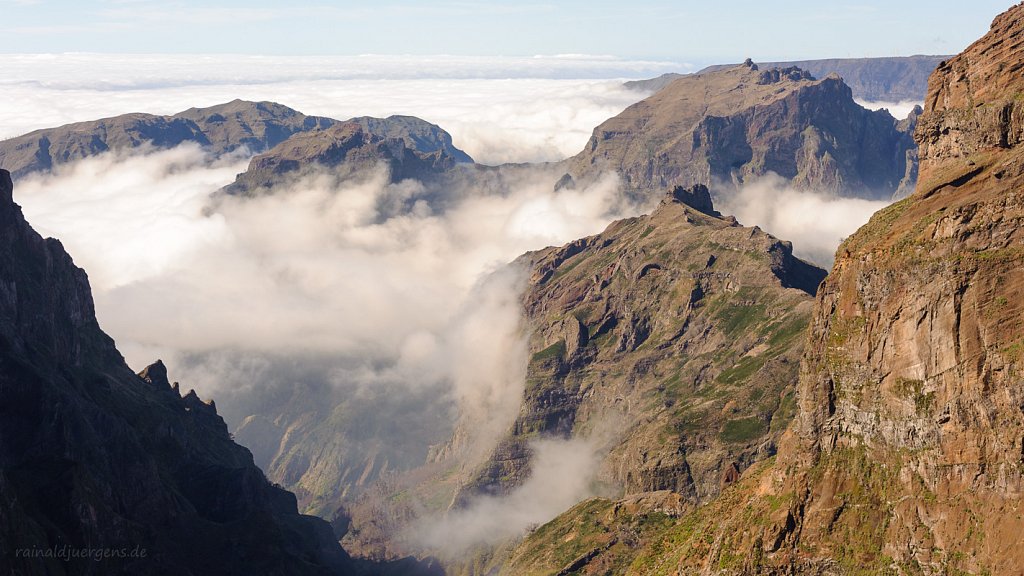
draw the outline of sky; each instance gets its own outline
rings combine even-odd
[[[540,54],[599,54],[630,58],[683,60],[700,64],[735,62],[748,57],[763,60],[957,53],[986,31],[993,17],[1012,5],[1008,0],[880,1],[791,0],[784,3],[743,0],[697,1],[643,0],[628,2],[605,0],[451,0],[423,2],[404,0],[353,1],[295,0],[286,4],[261,0],[0,0],[5,30],[0,39],[1,53],[101,52],[106,53],[215,53],[294,55],[335,54],[423,54],[528,56]]]

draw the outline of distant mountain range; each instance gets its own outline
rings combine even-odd
[[[749,62],[734,66],[678,77],[659,91],[598,126],[585,149],[568,162],[568,174],[577,179],[603,171],[617,171],[628,189],[654,192],[677,186],[702,184],[723,192],[769,173],[779,174],[795,188],[855,197],[888,198],[912,189],[916,176],[916,148],[912,136],[917,115],[900,122],[883,110],[871,112],[855,103],[850,88],[835,74],[819,80],[800,68],[768,68]]]
[[[597,127],[585,150],[563,163],[571,181],[592,179],[607,171],[618,171],[628,189],[656,198],[674,186],[706,185],[716,189],[776,172],[796,187],[858,197],[905,196],[916,180],[916,147],[911,139],[917,115],[899,122],[884,111],[868,112],[854,102],[850,88],[835,76],[815,80],[812,74],[797,68],[775,68],[749,63],[730,67],[715,67],[684,77]],[[328,169],[343,178],[373,164],[386,164],[393,182],[408,178],[438,183],[427,195],[442,196],[454,188],[502,178],[489,168],[473,164],[469,155],[455,147],[449,134],[439,127],[414,117],[358,118],[345,121],[309,116],[276,103],[235,101],[217,106],[188,110],[172,116],[133,114],[41,130],[0,142],[0,164],[17,178],[108,151],[129,151],[145,146],[163,150],[189,141],[203,146],[214,158],[243,148],[254,156],[247,171],[224,191],[246,195],[301,176],[310,169]],[[509,164],[501,169],[514,172],[520,167]]]
[[[193,108],[171,116],[161,116],[137,113],[39,130],[0,142],[0,166],[10,172],[15,180],[31,172],[49,171],[67,163],[110,151],[129,152],[143,146],[150,146],[156,149],[172,148],[186,142],[192,142],[202,146],[214,157],[244,148],[250,153],[258,153],[274,147],[298,132],[327,128],[337,122],[330,119],[305,115],[285,106],[270,102],[235,101],[207,108]]]
[[[926,92],[929,76],[942,61],[948,60],[951,56],[934,56],[918,55],[906,57],[855,58],[811,60],[784,62],[757,62],[761,68],[780,68],[797,67],[807,71],[817,78],[823,78],[834,73],[839,75],[851,89],[854,97],[864,101],[893,103],[906,101],[921,102]],[[685,74],[669,73],[652,79],[626,82],[628,88],[648,92],[656,92]],[[715,65],[702,69],[699,73],[721,70],[734,65]]]

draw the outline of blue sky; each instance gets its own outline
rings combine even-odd
[[[286,3],[263,0],[0,0],[5,32],[0,37],[0,53],[77,52],[303,54],[443,54],[466,55],[602,54],[630,58],[652,58],[699,64],[739,60],[748,56],[757,60],[956,53],[984,33],[993,17],[1011,5],[1010,0],[937,1],[908,0],[836,2],[801,0],[783,2],[710,0],[701,1],[505,0],[412,2],[407,0],[378,0],[371,2],[296,0]]]

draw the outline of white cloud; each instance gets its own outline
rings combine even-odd
[[[735,215],[738,221],[745,226],[758,226],[775,236],[793,243],[795,255],[826,269],[831,269],[835,252],[842,240],[867,222],[876,211],[886,206],[889,202],[837,197],[827,194],[791,189],[783,178],[772,174],[747,183],[738,191],[716,199],[716,209],[725,214]]]
[[[531,442],[531,474],[525,482],[506,496],[485,496],[472,501],[467,507],[453,510],[443,518],[426,518],[413,527],[412,539],[428,550],[440,550],[457,558],[473,546],[495,543],[520,534],[549,521],[583,499],[596,494],[595,478],[600,460],[599,443],[584,439],[560,440],[555,438]]]
[[[883,102],[885,101],[871,101],[855,100],[860,105],[871,110],[875,110],[886,109],[895,119],[905,119],[916,106],[923,106],[923,102],[917,101]]]
[[[409,181],[389,185],[382,170],[338,186],[329,175],[313,175],[274,194],[253,199],[223,198],[211,209],[207,196],[229,180],[242,163],[208,165],[200,148],[186,146],[132,157],[107,154],[87,159],[47,176],[37,176],[18,183],[15,193],[29,220],[43,232],[57,236],[92,278],[100,323],[115,339],[131,365],[137,370],[160,355],[166,360],[200,354],[216,365],[218,353],[256,352],[279,357],[313,355],[332,357],[345,365],[347,384],[451,382],[456,400],[489,422],[509,423],[517,408],[525,364],[525,345],[521,341],[518,275],[503,275],[501,280],[486,280],[521,253],[598,232],[613,220],[641,210],[620,196],[616,177],[606,177],[588,189],[555,193],[552,186],[560,174],[547,168],[509,173],[503,189],[488,195],[478,190],[450,191],[455,204],[442,213],[428,205],[422,185]],[[379,206],[400,197],[414,207],[393,217],[382,217]],[[196,387],[218,385],[209,379]]]
[[[0,137],[11,137],[35,129],[132,112],[172,114],[193,106],[210,106],[237,98],[276,101],[308,114],[344,119],[355,116],[409,114],[429,120],[452,133],[455,143],[483,163],[546,161],[562,159],[581,150],[594,127],[642,97],[623,88],[618,78],[653,76],[680,66],[672,63],[627,61],[601,56],[557,56],[513,58],[376,56],[332,57],[110,55],[83,54],[33,55],[0,55],[0,67],[6,71],[0,83],[7,105],[0,109]]]
[[[101,293],[158,275],[203,244],[220,242],[224,237],[222,218],[200,218],[209,192],[232,180],[235,174],[245,169],[247,158],[226,158],[212,164],[197,145],[185,145],[175,149],[132,156],[110,154],[63,167],[49,175],[33,175],[16,182],[16,200],[22,205],[32,224],[40,233],[62,239],[76,257],[76,262],[87,270],[94,288]]]

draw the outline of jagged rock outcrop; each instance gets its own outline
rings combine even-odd
[[[608,442],[601,476],[630,494],[670,489],[696,503],[714,497],[736,472],[774,453],[776,440],[794,412],[793,385],[811,298],[825,272],[792,257],[790,245],[754,228],[746,228],[714,212],[707,187],[672,190],[651,215],[615,222],[602,234],[523,256],[532,273],[524,301],[531,340],[525,400],[512,430],[462,494],[463,501],[479,493],[505,493],[521,483],[530,472],[530,441],[541,438],[591,437]]]
[[[339,123],[325,130],[296,135],[265,153],[252,158],[246,172],[239,174],[234,183],[224,189],[229,194],[257,194],[296,178],[314,173],[329,173],[341,179],[368,172],[382,165],[386,167],[390,182],[395,183],[407,179],[429,182],[463,164],[471,164],[473,159],[453,145],[449,134],[437,126],[414,117],[393,116],[386,119],[363,117]]]
[[[0,170],[0,477],[0,572],[14,574],[355,574],[326,521],[297,514],[295,496],[269,483],[253,462],[249,452],[232,441],[212,402],[203,402],[193,392],[183,397],[169,383],[162,362],[149,366],[140,377],[131,372],[109,338],[98,326],[86,274],[76,266],[57,240],[42,238],[29,227],[13,200],[10,173]],[[81,558],[83,548],[94,556]]]
[[[245,146],[252,153],[262,152],[282,142],[295,133],[328,128],[337,121],[326,118],[305,115],[285,106],[271,102],[234,101],[206,108],[192,108],[172,116],[160,116],[138,113],[39,130],[0,142],[0,168],[10,171],[15,179],[30,173],[49,171],[60,165],[110,151],[122,151],[148,145],[158,149],[172,148],[186,142],[193,142],[207,148],[213,156],[219,156]]]
[[[761,63],[761,68],[780,68],[797,67],[808,72],[815,77],[822,78],[834,73],[842,77],[852,91],[855,98],[867,101],[887,102],[922,101],[927,90],[928,78],[940,62],[948,60],[950,56],[915,55],[906,57],[890,57],[835,59]],[[683,75],[675,72],[647,80],[625,82],[626,86],[633,89],[651,92],[659,90]],[[717,65],[706,68],[700,72],[714,71],[730,67],[729,65]]]
[[[568,172],[578,180],[602,171],[617,171],[629,189],[648,193],[676,186],[707,185],[738,185],[772,171],[788,180],[794,187],[847,196],[890,198],[913,169],[907,153],[916,149],[911,134],[900,130],[900,124],[885,110],[870,112],[854,102],[850,88],[835,74],[818,81],[799,68],[767,69],[749,62],[731,68],[680,77],[655,94],[598,126],[585,149],[568,162]]]
[[[386,118],[362,117],[354,118],[348,121],[362,126],[364,130],[385,139],[401,139],[407,147],[419,153],[428,155],[436,154],[455,163],[473,163],[473,159],[467,154],[453,145],[451,135],[438,126],[416,117],[395,115]]]

